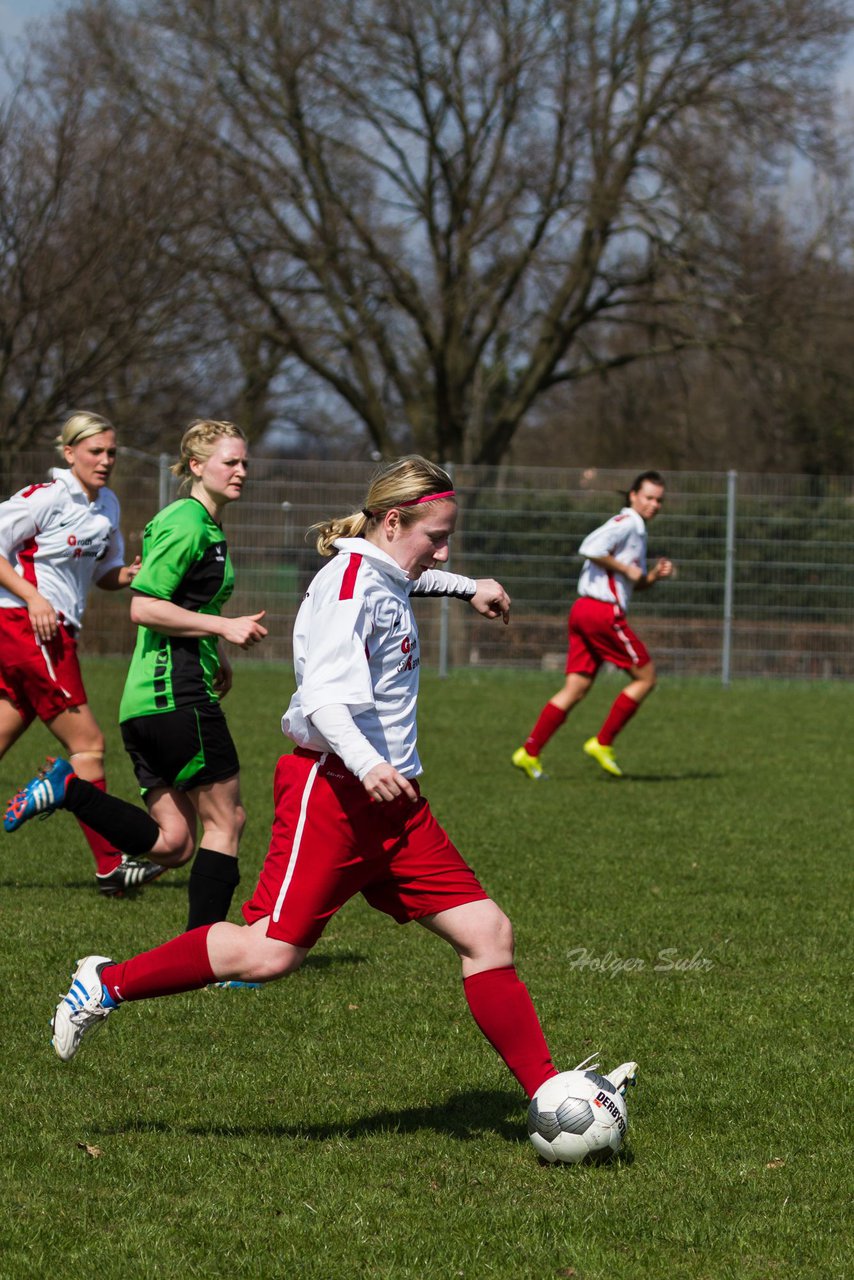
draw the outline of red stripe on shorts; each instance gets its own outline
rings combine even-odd
[[[339,600],[348,600],[353,598],[357,576],[362,560],[362,555],[358,553],[351,553],[349,561],[344,573],[339,594]]]

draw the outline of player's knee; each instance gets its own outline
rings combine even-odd
[[[499,918],[496,923],[494,945],[512,960],[515,947],[515,939],[512,924],[504,912],[499,910]]]
[[[283,949],[263,949],[255,952],[248,957],[247,970],[251,980],[263,982],[275,980],[284,977],[300,968],[306,955],[304,949],[288,946]]]
[[[472,950],[472,958],[489,961],[491,967],[513,963],[515,942],[512,924],[504,912],[494,903],[490,902],[491,910],[482,922],[476,943]]]
[[[225,811],[206,817],[203,826],[202,845],[219,848],[224,845],[236,852],[246,823],[246,812],[242,805],[238,804]]]
[[[195,852],[195,841],[193,833],[177,828],[161,828],[159,838],[148,856],[153,860],[166,867],[175,868],[185,865],[193,856]]]

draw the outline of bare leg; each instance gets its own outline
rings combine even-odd
[[[446,941],[455,949],[461,960],[462,976],[466,978],[485,970],[514,965],[514,943],[512,925],[501,909],[490,899],[468,903],[421,919],[417,922]]]
[[[268,937],[266,932],[269,920],[265,917],[251,925],[237,925],[222,921],[211,926],[207,936],[208,957],[216,978],[263,982],[282,977],[298,969],[308,954],[308,949]]]
[[[0,759],[4,756],[11,747],[26,730],[27,725],[10,700],[4,697],[0,697]]]
[[[568,714],[589,692],[593,682],[593,677],[585,674],[571,672],[567,674],[564,686],[549,700],[553,705]]]
[[[530,1097],[542,1083],[556,1072],[537,1014],[525,984],[519,978],[513,963],[513,932],[509,920],[492,900],[483,900],[447,910],[421,921],[426,927],[450,943],[461,958],[465,996],[477,1026]]]

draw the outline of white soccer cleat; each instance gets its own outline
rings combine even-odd
[[[593,1060],[598,1058],[598,1052],[594,1052],[576,1066],[573,1070],[580,1071],[590,1070],[593,1071],[598,1071],[600,1063]]]
[[[52,1020],[53,1036],[51,1042],[58,1056],[64,1061],[69,1061],[76,1055],[84,1035],[102,1025],[114,1006],[106,1005],[100,975],[104,967],[113,963],[110,958],[98,955],[91,955],[79,961],[73,975],[70,989],[57,1006]]]
[[[613,1084],[618,1093],[625,1097],[627,1087],[636,1085],[638,1064],[634,1062],[626,1062],[605,1074],[605,1078]]]

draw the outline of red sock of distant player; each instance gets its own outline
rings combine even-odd
[[[549,701],[543,709],[532,731],[524,745],[529,755],[537,757],[549,740],[565,721],[568,713]]]
[[[116,1002],[164,996],[205,987],[216,978],[208,957],[207,936],[212,926],[206,925],[183,934],[162,945],[123,962],[107,966],[101,971],[101,983]]]
[[[119,866],[122,860],[122,854],[116,851],[114,844],[79,819],[76,819],[89,845],[96,863],[96,873],[105,876]],[[102,792],[106,792],[106,782],[104,777],[93,781],[92,785]]]
[[[611,745],[614,739],[636,712],[640,704],[635,701],[622,691],[615,700],[607,717],[597,736],[600,745]]]
[[[513,965],[480,972],[464,979],[464,991],[472,1014],[481,1031],[514,1075],[530,1098],[545,1080],[557,1074],[534,1007],[527,989],[517,975]]]

